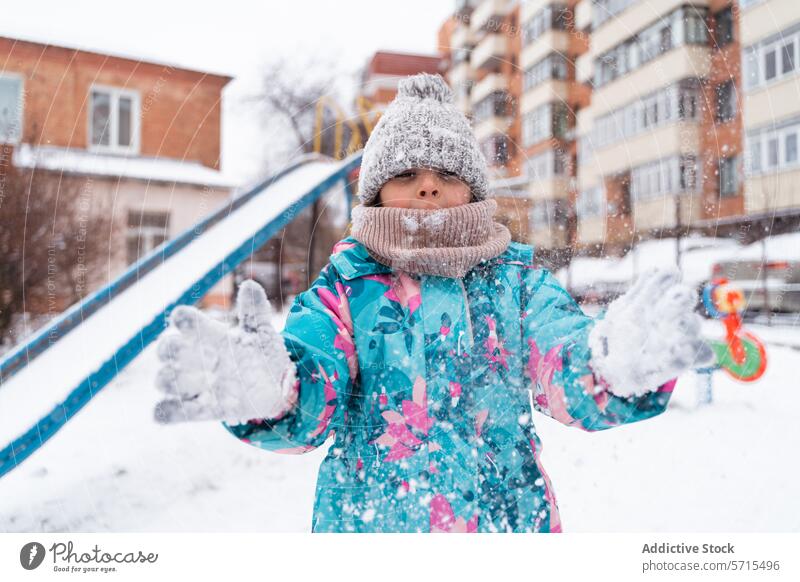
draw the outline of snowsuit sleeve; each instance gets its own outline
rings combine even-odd
[[[279,417],[268,419],[252,419],[243,424],[231,425],[223,421],[225,428],[242,441],[273,452],[292,454],[304,453],[321,446],[332,432],[342,428],[346,420],[346,404],[358,371],[349,306],[345,288],[335,269],[328,263],[310,288],[296,296],[289,313],[282,335],[287,350],[296,367],[296,405]]]
[[[572,426],[588,431],[598,431],[656,416],[665,410],[676,380],[671,380],[654,390],[639,396],[621,397],[610,393],[608,384],[594,373],[590,365],[591,352],[588,343],[589,333],[596,320],[585,314],[570,295],[547,269],[528,268],[523,276],[521,303],[521,318],[525,376],[532,389],[532,404],[535,409],[568,426]]]

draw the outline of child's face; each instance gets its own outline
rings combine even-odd
[[[397,175],[385,183],[379,193],[378,204],[387,207],[393,207],[415,209],[424,209],[447,208],[469,203],[471,196],[470,187],[454,174],[443,170],[420,168],[412,168]]]

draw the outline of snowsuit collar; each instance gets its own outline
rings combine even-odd
[[[511,233],[506,227],[493,219],[498,204],[493,198],[438,210],[359,206],[352,210],[353,222],[352,235],[364,245],[371,256],[381,263],[409,273],[455,278],[462,278],[471,269],[479,263],[495,257],[504,252],[511,241]]]

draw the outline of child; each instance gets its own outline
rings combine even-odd
[[[698,339],[699,317],[693,311],[694,296],[673,271],[653,272],[640,278],[629,292],[612,303],[602,319],[589,318],[547,270],[535,267],[533,247],[511,241],[508,229],[492,219],[497,203],[488,196],[486,164],[465,117],[452,105],[452,94],[441,77],[424,74],[404,79],[365,147],[359,180],[360,205],[354,208],[352,234],[335,245],[330,259],[310,288],[295,298],[282,334],[271,328],[271,307],[262,288],[252,281],[243,282],[238,295],[239,328],[230,329],[189,306],[176,307],[170,318],[179,333],[164,335],[158,350],[164,362],[157,384],[171,396],[157,406],[156,417],[160,422],[217,419],[240,440],[272,452],[298,454],[321,446],[332,432],[336,437],[318,473],[312,532],[560,532],[561,526],[554,490],[540,462],[542,446],[532,420],[531,407],[569,426],[592,432],[646,419],[664,412],[678,373],[710,360],[710,349]]]

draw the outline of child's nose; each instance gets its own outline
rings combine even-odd
[[[438,199],[439,195],[439,186],[435,177],[430,173],[425,173],[420,177],[417,193],[417,198],[425,200]]]

